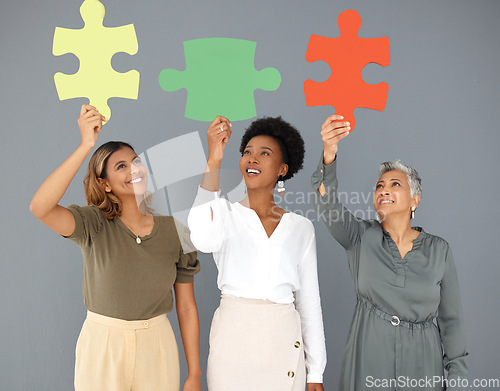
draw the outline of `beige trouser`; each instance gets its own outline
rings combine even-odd
[[[170,323],[165,314],[148,320],[134,321],[127,321],[96,314],[89,311],[79,336],[76,348],[75,379],[75,391],[180,391],[180,375],[178,349]]]

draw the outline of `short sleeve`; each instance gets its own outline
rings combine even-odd
[[[177,264],[177,276],[175,282],[178,283],[192,283],[194,280],[194,275],[200,271],[200,264],[197,258],[197,252],[195,251],[188,253],[184,253],[181,247],[179,255],[179,260]]]
[[[183,253],[187,253],[196,252],[197,250],[191,240],[190,235],[190,231],[188,227],[187,227],[176,219],[174,217],[174,222],[175,226],[180,242]]]
[[[73,214],[75,221],[75,229],[72,235],[65,237],[76,243],[81,247],[90,246],[95,237],[99,234],[103,226],[103,221],[105,218],[104,214],[94,205],[84,206],[83,207],[72,204],[67,209]]]
[[[197,252],[190,239],[190,232],[188,228],[178,220],[174,219],[176,229],[180,242],[180,247],[179,260],[177,264],[177,272],[176,283],[192,283],[194,279],[194,275],[200,271],[200,264],[197,258]]]

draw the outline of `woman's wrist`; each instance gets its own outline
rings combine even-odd
[[[77,152],[78,151],[86,155],[86,156],[89,155],[92,150],[94,146],[95,145],[84,144],[86,143],[81,142],[77,148]]]
[[[208,160],[207,161],[207,165],[210,170],[215,169],[220,169],[222,159],[213,158],[209,156]]]
[[[334,153],[328,153],[325,151],[323,151],[323,163],[326,167],[327,166],[334,162],[336,158],[336,152]]]
[[[201,371],[201,367],[198,368],[193,370],[189,370],[188,368],[188,378],[197,378],[201,377],[202,372]]]

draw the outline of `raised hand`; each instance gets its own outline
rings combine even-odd
[[[69,236],[74,232],[75,226],[75,220],[72,214],[67,208],[63,207],[58,204],[65,193],[70,183],[96,143],[98,135],[102,128],[102,122],[107,119],[100,114],[95,107],[83,104],[78,121],[81,137],[81,141],[78,147],[42,184],[32,199],[30,206],[30,210],[37,218],[56,232],[64,236]]]
[[[78,122],[81,138],[81,145],[92,148],[94,147],[97,141],[99,133],[102,129],[103,122],[108,120],[102,115],[101,115],[95,107],[90,105],[82,105],[80,115]]]
[[[338,142],[342,139],[348,135],[351,128],[349,122],[342,121],[343,117],[340,115],[330,115],[325,121],[322,126],[321,134],[324,146],[323,155],[323,162],[325,165],[329,165],[335,160],[338,149]]]
[[[230,121],[226,118],[221,116],[217,116],[214,120],[209,126],[207,130],[208,148],[209,152],[208,161],[213,162],[217,164],[222,160],[225,146],[231,136],[231,126]]]

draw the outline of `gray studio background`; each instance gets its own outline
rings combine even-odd
[[[306,213],[313,208],[298,201],[298,193],[310,191],[310,177],[323,150],[319,132],[325,117],[334,111],[330,106],[306,108],[302,82],[310,78],[317,81],[328,79],[330,70],[326,62],[309,63],[304,59],[310,34],[338,37],[337,16],[346,9],[356,9],[362,17],[361,37],[390,36],[391,64],[385,68],[373,64],[366,67],[362,75],[368,83],[388,82],[390,90],[385,112],[356,109],[356,130],[341,143],[338,162],[340,190],[346,192],[348,203],[353,210],[367,211],[373,201],[357,203],[354,195],[371,193],[380,161],[399,158],[417,168],[423,179],[423,198],[414,223],[450,241],[459,273],[470,357],[470,379],[499,378],[498,351],[499,296],[498,221],[499,120],[500,2],[495,0],[469,1],[445,0],[375,0],[357,1],[297,0],[209,1],[112,0],[103,2],[106,7],[105,26],[111,27],[134,23],[140,48],[136,55],[116,54],[111,64],[120,72],[136,69],[140,72],[139,100],[111,99],[112,120],[104,129],[98,143],[119,139],[130,142],[139,154],[177,136],[198,132],[205,152],[207,123],[184,118],[187,91],[165,92],[158,85],[157,76],[163,68],[185,69],[182,41],[210,37],[240,38],[257,42],[255,68],[275,67],[281,72],[282,84],[276,92],[255,91],[257,115],[281,115],[302,130],[307,148],[304,170],[286,185],[291,202],[283,207]],[[52,56],[52,40],[55,27],[83,28],[79,11],[81,1],[53,0],[0,1],[0,121],[1,137],[0,312],[0,391],[37,390],[65,391],[73,389],[74,349],[86,313],[82,301],[82,257],[79,248],[38,222],[29,212],[29,202],[42,181],[75,150],[80,140],[76,120],[85,99],[59,101],[52,77],[56,72],[75,73],[79,62],[73,55]],[[329,359],[324,379],[326,390],[336,390],[343,350],[355,303],[345,252],[309,212],[316,225],[320,284]],[[207,365],[209,324],[219,301],[215,267],[211,254],[199,254],[203,269],[194,282],[201,323],[201,345],[202,369]],[[198,178],[191,176],[158,192],[158,200],[168,199],[166,206],[180,210],[193,201]],[[251,120],[233,122],[233,133],[222,166],[228,171],[226,187],[236,187],[239,139]],[[186,150],[173,149],[163,170],[182,170],[204,157]],[[85,203],[82,184],[85,168],[80,170],[63,199],[62,204]],[[187,374],[175,313],[168,315],[180,344],[182,382]],[[203,373],[202,388],[207,390]]]

